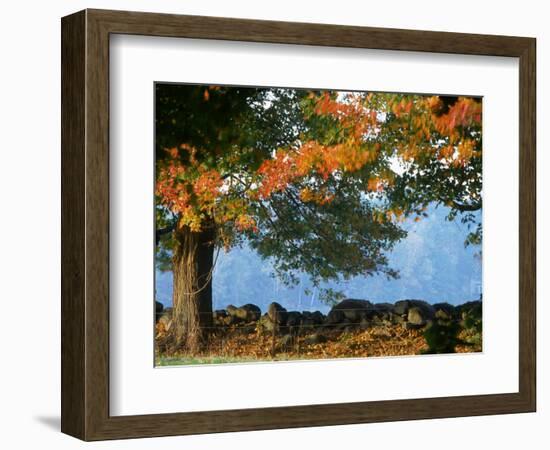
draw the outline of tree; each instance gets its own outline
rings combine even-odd
[[[388,266],[386,255],[405,234],[398,224],[405,216],[421,217],[429,203],[438,202],[452,206],[451,215],[481,207],[481,104],[474,99],[312,91],[305,90],[157,85],[157,242],[169,233],[173,254],[174,293],[173,297],[175,344],[193,351],[199,348],[211,323],[212,302],[211,281],[215,248],[228,249],[246,240],[264,257],[273,258],[278,276],[290,283],[296,270],[307,272],[315,283],[325,280],[381,273],[393,278],[398,274]]]
[[[244,174],[255,171],[264,159],[269,158],[273,149],[294,142],[302,128],[297,99],[299,94],[290,90],[163,85],[156,86],[156,153],[157,175],[156,204],[157,244],[172,249],[172,264],[174,277],[173,312],[176,345],[196,349],[200,344],[205,330],[212,324],[212,298],[211,279],[214,248],[221,246],[230,247],[238,244],[241,234],[256,227],[248,213]]]

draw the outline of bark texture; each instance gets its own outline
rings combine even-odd
[[[172,323],[175,341],[175,347],[192,352],[198,352],[205,343],[212,324],[212,277],[214,245],[214,229],[209,227],[200,232],[192,232],[189,227],[180,227],[174,231],[177,244],[173,256],[173,312]]]

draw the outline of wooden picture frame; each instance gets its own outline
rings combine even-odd
[[[84,440],[131,438],[391,421],[526,412],[536,411],[536,216],[535,39],[531,38],[343,26],[98,10],[86,10],[62,18],[62,412],[61,423],[63,432]],[[519,57],[520,100],[519,179],[519,392],[515,393],[280,407],[253,409],[126,416],[109,416],[109,36],[116,33],[156,36],[408,51]]]

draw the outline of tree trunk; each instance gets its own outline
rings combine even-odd
[[[175,347],[194,353],[200,350],[205,342],[212,323],[212,279],[214,242],[214,227],[209,227],[200,232],[194,232],[185,226],[175,230],[176,247],[173,256],[173,309],[172,324],[175,340]]]

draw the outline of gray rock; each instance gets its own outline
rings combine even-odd
[[[213,321],[215,325],[221,326],[225,325],[225,318],[228,317],[227,311],[223,309],[219,310],[215,310],[212,315]]]
[[[170,321],[171,323],[173,308],[171,307],[166,307],[168,308],[164,308],[162,312],[158,315],[157,322],[165,324],[164,325],[166,329],[168,324]]]
[[[320,311],[314,311],[311,315],[312,320],[317,324],[323,324],[326,318]]]
[[[349,319],[345,318],[339,323],[337,324],[332,324],[331,327],[333,329],[346,331],[347,328],[351,325],[353,324]]]
[[[361,320],[359,324],[361,330],[366,330],[372,327],[373,325],[372,321],[369,320],[365,318],[361,319]]]
[[[325,316],[321,312],[317,311],[313,312],[305,311],[302,314],[302,319],[301,326],[306,332],[310,332],[316,329],[325,322]]]
[[[454,306],[448,303],[437,303],[433,305],[435,312],[435,318],[439,320],[449,321],[453,319],[457,316],[456,309]]]
[[[407,321],[407,316],[405,315],[400,315],[393,313],[392,316],[392,323],[398,325],[396,324],[401,324]]]
[[[242,308],[243,307],[237,307],[233,312],[232,316],[241,321],[247,321],[248,314],[247,310]]]
[[[242,306],[235,309],[235,316],[241,320],[249,322],[252,321],[258,321],[261,316],[261,311],[259,307],[253,304],[246,304]]]
[[[301,313],[297,311],[291,311],[287,313],[287,318],[285,324],[289,327],[298,327],[301,325],[302,321],[302,313]]]
[[[313,325],[314,323],[312,312],[308,311],[303,311],[302,314],[302,325],[307,326]]]
[[[361,319],[367,317],[373,306],[371,302],[366,300],[349,299],[345,299],[332,308],[327,317],[327,321],[330,323],[341,323],[344,317],[345,318],[352,322],[360,322]]]
[[[168,331],[170,328],[172,324],[172,321],[171,316],[167,315],[163,315],[159,318],[158,323],[163,324],[165,330]]]
[[[432,320],[435,316],[435,311],[432,305],[422,300],[401,300],[396,302],[393,308],[393,312],[398,315],[408,315],[409,309],[416,307],[422,310],[422,314],[424,318]]]
[[[218,309],[220,310],[215,310],[213,313],[213,318],[214,320],[219,319],[223,319],[223,318],[228,316],[228,314],[226,310],[224,309]]]
[[[236,312],[238,308],[235,306],[231,304],[229,305],[227,305],[226,308],[225,308],[229,316],[236,317]]]
[[[157,301],[155,301],[155,321],[158,322],[158,321],[162,315],[164,309],[164,305],[161,303]]]
[[[335,324],[342,323],[346,318],[346,317],[343,311],[336,309],[332,309],[328,314],[326,317],[325,322],[330,325]]]
[[[276,326],[271,320],[268,315],[269,314],[263,314],[257,323],[260,330],[261,331],[265,333],[272,333],[274,330]]]
[[[420,326],[422,326],[426,324],[428,319],[427,316],[426,318],[422,309],[416,306],[409,308],[407,318],[409,323],[413,325]]]
[[[462,305],[457,306],[457,313],[461,319],[462,326],[467,329],[474,329],[480,332],[482,328],[482,301],[471,301],[473,302],[468,302]]]
[[[237,321],[237,320],[234,316],[228,315],[221,319],[220,323],[226,326],[232,325],[236,323]]]
[[[393,304],[389,303],[374,303],[370,309],[369,318],[381,322],[383,321],[392,320],[393,316]]]
[[[286,323],[287,319],[287,310],[278,303],[277,302],[273,302],[269,305],[267,313],[272,322],[276,324],[282,324]]]
[[[457,314],[462,317],[466,314],[474,317],[481,318],[482,314],[482,302],[477,300],[475,301],[471,301],[457,306],[456,309]]]

